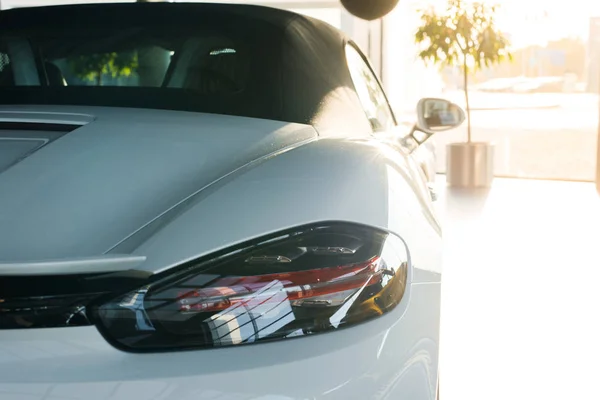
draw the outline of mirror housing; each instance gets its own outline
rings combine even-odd
[[[423,98],[418,102],[417,109],[417,116],[418,120],[416,129],[430,136],[435,133],[452,129],[461,125],[465,119],[465,112],[457,105],[447,100],[438,98]]]
[[[465,119],[465,113],[461,107],[447,100],[438,98],[422,98],[417,105],[417,122],[413,127],[409,135],[405,136],[401,141],[402,146],[411,153],[417,148],[431,137],[435,133],[452,129],[461,125]]]

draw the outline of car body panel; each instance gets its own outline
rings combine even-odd
[[[411,174],[416,168],[409,168],[410,158],[401,156],[393,149],[376,141],[321,139],[296,148],[239,171],[199,194],[164,224],[157,222],[158,227],[149,227],[151,233],[141,232],[113,250],[116,254],[130,252],[147,257],[147,261],[137,268],[157,272],[228,246],[283,229],[321,221],[341,221],[358,223],[390,230],[404,239],[414,255],[413,263],[418,267],[440,273],[440,228],[434,215],[431,202],[425,189],[411,186],[411,182],[418,182]]]
[[[413,156],[419,163],[423,168],[428,179],[431,183],[435,183],[435,177],[437,165],[436,164],[437,157],[436,156],[436,149],[435,142],[430,139],[417,148]]]
[[[390,313],[370,322],[334,332],[287,340],[219,349],[155,354],[127,354],[112,348],[93,327],[0,331],[0,395],[1,399],[56,400],[90,400],[99,399],[122,400],[191,399],[246,400],[299,400],[314,399],[333,400],[362,399],[394,400],[403,398],[434,400],[438,361],[439,308],[440,292],[439,283],[412,284],[399,306]]]
[[[68,109],[95,116],[95,121],[74,130],[0,174],[0,186],[10,189],[0,200],[2,262],[10,262],[99,256],[104,253],[135,254],[148,258],[137,269],[157,272],[239,242],[290,227],[326,220],[355,222],[392,230],[408,241],[409,246],[435,247],[440,228],[422,187],[415,186],[421,179],[410,166],[413,159],[376,140],[320,139],[312,127],[246,118],[177,112],[84,107]],[[36,107],[47,112],[66,111],[61,107]],[[438,265],[437,259],[418,263],[424,266]],[[235,229],[206,229],[215,226],[235,226]],[[94,159],[111,159],[110,163],[87,162]],[[418,251],[416,256],[430,255],[432,251]]]
[[[248,118],[158,110],[144,110],[109,108],[25,106],[18,108],[0,107],[0,117],[4,111],[16,120],[16,110],[21,112],[20,121],[25,120],[28,112],[79,113],[94,116],[94,120],[43,146],[0,174],[0,261],[7,262],[96,256],[100,255],[174,205],[218,179],[255,160],[280,151],[295,144],[315,139],[318,135],[311,126]],[[24,132],[31,138],[37,136],[35,132]]]
[[[134,246],[133,254],[144,255],[147,260],[135,268],[155,272],[243,240],[290,226],[324,220],[351,221],[382,228],[402,236],[410,251],[409,286],[399,306],[384,316],[347,329],[301,338],[219,349],[153,354],[128,354],[113,348],[94,327],[0,330],[0,391],[12,400],[21,397],[39,399],[49,396],[54,399],[193,399],[205,397],[227,400],[248,399],[394,399],[406,396],[417,399],[434,399],[437,380],[441,270],[441,240],[439,227],[428,198],[418,186],[419,176],[414,174],[416,164],[410,157],[374,138],[369,140],[329,139],[310,140],[247,165],[182,203],[173,217],[153,228],[148,237],[140,230],[142,240]],[[126,241],[114,249],[128,245]]]
[[[137,34],[146,32],[143,42],[160,30],[169,36],[179,23],[195,33],[200,19],[212,29],[232,31],[242,44],[252,23],[257,33],[249,63],[256,73],[242,91],[212,94],[197,87],[168,87],[169,73],[163,79],[163,87],[110,86],[43,84],[44,73],[37,74],[33,52],[26,63],[40,83],[37,87],[15,78],[14,85],[1,88],[0,117],[22,124],[36,120],[38,131],[22,129],[8,132],[23,139],[48,139],[40,147],[10,149],[8,166],[0,174],[0,266],[10,270],[13,283],[20,279],[5,305],[10,324],[0,324],[0,398],[5,399],[145,399],[294,400],[323,399],[434,400],[438,378],[438,355],[442,261],[441,229],[435,215],[422,158],[402,148],[400,131],[375,133],[349,73],[344,47],[350,42],[346,36],[325,23],[288,12],[255,6],[156,4],[57,7],[34,11],[21,10],[2,13],[2,33],[17,29],[34,47],[35,37],[44,37],[45,29],[69,32],[61,23],[77,19],[77,29],[102,26],[110,19],[112,35],[94,39],[110,48],[113,38],[132,52],[139,46]],[[154,290],[152,279],[172,278],[169,274],[192,265],[186,264],[248,240],[301,225],[333,221],[360,224],[399,236],[407,246],[407,278],[400,302],[371,319],[325,333],[203,350],[132,353],[116,349],[100,334],[97,309],[113,296]],[[85,266],[85,259],[114,271],[116,263],[142,272],[130,286],[117,288],[115,275],[101,275],[109,288],[66,309],[61,322],[47,322],[56,328],[25,328],[19,307],[36,302],[27,312],[46,310],[45,300],[80,295],[51,288],[53,276],[39,278],[40,268],[54,268],[64,275],[68,266]],[[168,39],[160,45],[168,52],[193,55],[195,51]],[[54,136],[42,130],[44,125],[65,123],[71,128]],[[59,57],[81,56],[57,38],[57,48],[67,51]],[[120,41],[124,30],[136,25],[130,44]],[[81,326],[68,326],[73,315],[82,317]],[[43,59],[54,60],[40,49],[41,68],[47,72]],[[27,292],[35,274],[35,295]],[[19,65],[11,54],[11,70]],[[14,276],[18,267],[24,268],[22,276]],[[78,275],[66,277],[79,285]],[[86,285],[73,291],[92,290]]]
[[[417,162],[423,171],[428,182],[431,185],[435,184],[437,165],[436,146],[435,141],[430,138],[416,148],[412,154],[413,159]],[[398,138],[398,137],[402,138],[408,136],[415,127],[417,122],[417,114],[415,109],[415,113],[397,113],[398,124],[392,136]]]

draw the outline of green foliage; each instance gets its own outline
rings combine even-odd
[[[508,49],[510,44],[507,36],[496,27],[495,18],[498,6],[492,6],[481,3],[464,0],[447,0],[447,5],[445,11],[439,12],[433,7],[422,11],[421,19],[422,23],[415,34],[415,42],[422,47],[418,56],[426,62],[430,62],[442,66],[460,66],[463,72],[466,105],[468,142],[471,142],[471,123],[468,90],[468,79],[469,71],[498,64],[506,59],[512,60],[512,56]]]
[[[492,6],[481,3],[461,0],[448,0],[446,9],[442,12],[438,12],[432,7],[426,10],[422,10],[421,25],[415,35],[415,39],[422,49],[418,56],[425,61],[447,66],[459,66],[464,69],[477,69],[499,63],[507,59],[512,59],[512,54],[508,51],[509,41],[505,34],[497,29],[495,22],[497,6]]]
[[[138,66],[138,58],[136,53],[114,53],[110,53],[87,55],[81,55],[69,60],[70,67],[77,77],[83,80],[94,82],[99,86],[102,82],[102,76],[108,75],[114,78],[122,76],[130,76]]]

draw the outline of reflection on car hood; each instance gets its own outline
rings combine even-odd
[[[73,107],[1,107],[0,122],[11,121],[10,127],[0,126],[0,138],[12,140],[0,140],[0,177],[0,262],[93,256],[101,254],[169,208],[228,173],[254,160],[315,137],[316,133],[312,127],[281,122],[228,116],[167,111]],[[33,118],[43,112],[55,122],[69,119],[68,113],[77,113],[78,126],[57,136],[45,131],[46,125]],[[33,128],[18,127],[22,122],[38,122]],[[22,145],[29,140],[35,141],[36,146]]]

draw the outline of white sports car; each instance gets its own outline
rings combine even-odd
[[[386,97],[365,56],[347,37],[327,24],[286,11],[243,5],[148,3],[67,6],[9,10],[0,13],[0,399],[40,399],[182,400],[435,399],[437,387],[442,242],[425,175],[411,155],[434,131],[456,127],[465,117],[460,109],[444,100],[426,99],[419,103],[417,124],[401,137]]]

